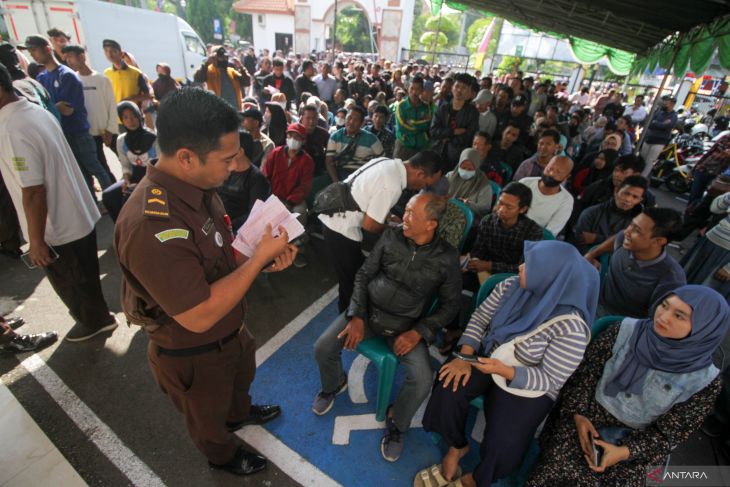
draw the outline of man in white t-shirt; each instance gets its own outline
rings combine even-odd
[[[572,213],[574,201],[573,197],[562,185],[570,175],[573,168],[573,162],[569,157],[561,156],[554,156],[546,166],[541,177],[534,177],[522,178],[519,182],[524,184],[531,189],[533,196],[532,203],[528,212],[527,216],[544,228],[550,231],[556,237],[564,228]]]
[[[113,330],[117,325],[115,318],[109,311],[101,290],[97,252],[95,226],[100,216],[89,191],[85,190],[85,183],[79,167],[58,123],[50,113],[25,99],[15,95],[9,73],[4,66],[0,64],[0,171],[17,210],[23,235],[30,245],[29,258],[35,266],[43,268],[51,284],[77,323],[66,336],[67,341],[80,341],[88,339],[102,332]]]
[[[441,157],[433,151],[424,151],[418,153],[406,162],[399,159],[376,158],[364,165],[347,178],[345,182],[352,181],[351,190],[353,198],[362,211],[348,211],[330,216],[322,214],[319,218],[323,224],[324,239],[337,274],[339,286],[338,308],[341,313],[348,307],[352,295],[355,275],[364,261],[361,245],[363,238],[363,231],[378,235],[386,228],[386,221],[392,209],[405,189],[420,190],[439,181],[442,175],[441,169],[442,165]]]
[[[623,114],[625,116],[630,116],[634,126],[638,126],[642,124],[646,118],[648,114],[646,109],[643,104],[644,99],[644,95],[636,95],[633,105],[626,107]]]

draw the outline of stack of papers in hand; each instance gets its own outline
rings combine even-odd
[[[279,226],[283,227],[287,231],[290,242],[303,234],[305,230],[297,219],[298,214],[289,212],[285,205],[275,196],[271,195],[266,201],[256,200],[247,220],[239,230],[232,244],[236,250],[247,257],[251,257],[266,231],[267,224],[271,226],[272,235],[276,236],[280,235]]]

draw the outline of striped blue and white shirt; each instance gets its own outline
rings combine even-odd
[[[557,321],[540,332],[515,346],[515,357],[524,365],[515,367],[515,376],[508,385],[513,388],[537,391],[545,391],[550,398],[556,399],[562,387],[581,362],[590,338],[590,329],[577,312],[570,318]],[[478,351],[482,348],[482,344],[489,331],[492,319],[507,289],[511,286],[519,286],[519,276],[514,276],[499,283],[493,291],[475,311],[472,315],[465,331],[458,344],[471,346]],[[490,355],[494,350],[486,351],[481,350],[482,355]]]

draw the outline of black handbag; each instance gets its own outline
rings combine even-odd
[[[312,210],[316,213],[330,216],[348,211],[361,211],[361,209],[352,196],[351,189],[353,183],[356,178],[365,171],[388,158],[379,158],[381,159],[360,169],[354,173],[348,182],[339,181],[332,183],[316,194],[314,201]]]

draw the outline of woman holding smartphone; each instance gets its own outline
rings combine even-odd
[[[608,329],[593,341],[582,364],[563,389],[560,407],[553,411],[540,438],[541,455],[527,486],[563,485],[580,486],[645,486],[648,465],[663,465],[669,452],[696,431],[710,412],[721,389],[719,370],[713,364],[712,355],[722,342],[730,325],[730,308],[724,297],[706,286],[686,285],[668,294],[655,303],[649,319],[640,320],[628,318]]]
[[[519,275],[501,282],[473,314],[465,331],[458,343],[455,358],[442,366],[424,415],[423,424],[426,431],[439,433],[450,447],[441,464],[423,470],[416,475],[415,485],[442,485],[444,481],[453,481],[454,485],[466,487],[490,487],[493,482],[508,475],[517,468],[538,426],[549,412],[563,385],[580,363],[590,338],[590,330],[597,306],[599,291],[599,277],[597,271],[569,244],[558,241],[526,241],[524,245],[525,262],[519,268]],[[480,451],[480,461],[473,473],[459,474],[459,461],[468,451],[469,445],[465,430],[470,400],[483,394],[486,424]]]

